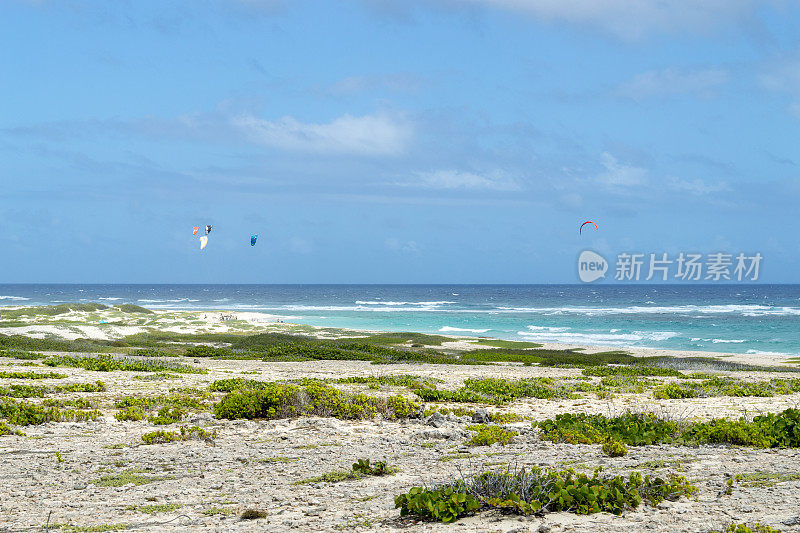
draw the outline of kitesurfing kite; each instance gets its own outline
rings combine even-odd
[[[205,248],[207,244],[208,240],[208,237],[206,236],[201,236],[200,239],[200,248],[201,250]]]
[[[193,227],[192,230],[192,235],[196,235],[198,232],[200,228],[198,227]]]
[[[598,229],[599,229],[597,225],[597,224],[592,221],[587,221],[583,223],[580,228],[579,233],[582,233],[582,228],[587,224],[592,224]]]
[[[255,246],[258,236],[257,234],[253,234],[252,236],[251,234],[250,242],[251,246]]]
[[[212,225],[206,225],[206,227],[205,232],[207,236],[211,231],[212,229]]]

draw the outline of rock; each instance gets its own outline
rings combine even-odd
[[[477,409],[474,413],[472,417],[472,423],[487,423],[489,420],[489,416],[488,412],[484,409]]]
[[[540,524],[537,530],[538,533],[551,533],[552,529],[550,525],[543,523],[544,524]]]
[[[445,418],[440,412],[436,411],[432,415],[427,418],[425,423],[430,426],[438,428],[443,426],[445,422]]]
[[[74,483],[73,488],[75,490],[81,490],[86,489],[87,485],[86,483],[82,481],[79,481]]]

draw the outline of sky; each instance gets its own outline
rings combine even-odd
[[[96,1],[6,0],[0,12],[0,283],[575,283],[577,254],[589,248],[612,260],[618,253],[762,253],[761,282],[800,283],[800,2],[740,0],[286,0]],[[190,229],[207,224],[215,227],[203,252]],[[599,229],[577,230],[585,220],[595,220]],[[260,235],[256,247],[248,245],[252,233]]]

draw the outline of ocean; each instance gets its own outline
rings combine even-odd
[[[0,285],[0,306],[57,304],[66,302],[131,303],[154,309],[197,310],[232,310],[258,312],[283,316],[286,321],[321,326],[376,330],[475,335],[506,339],[623,347],[647,347],[689,350],[800,355],[800,285],[720,285],[305,285]]]

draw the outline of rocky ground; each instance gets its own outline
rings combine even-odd
[[[569,531],[720,531],[733,522],[759,522],[783,531],[800,531],[800,451],[796,449],[765,450],[719,446],[687,447],[655,446],[632,448],[624,458],[607,458],[597,445],[555,444],[539,440],[529,421],[509,425],[520,433],[509,446],[467,447],[471,417],[438,416],[404,422],[339,420],[331,418],[304,418],[261,421],[215,420],[209,411],[193,413],[183,422],[216,432],[214,439],[146,445],[140,436],[156,429],[174,429],[178,426],[155,426],[146,420],[119,422],[114,417],[113,399],[128,395],[145,396],[170,393],[170,389],[187,387],[205,390],[213,380],[238,376],[262,380],[408,374],[444,379],[443,388],[456,388],[466,377],[493,376],[512,378],[539,376],[565,377],[579,375],[579,370],[513,366],[400,365],[379,366],[357,361],[325,361],[280,363],[251,360],[183,360],[208,369],[209,374],[183,374],[177,379],[142,381],[130,379],[139,372],[92,372],[80,369],[19,366],[22,361],[2,358],[1,370],[56,370],[69,376],[62,380],[36,380],[39,386],[104,380],[107,392],[62,394],[60,398],[87,398],[97,403],[104,416],[96,421],[50,423],[23,427],[27,436],[0,436],[0,476],[4,488],[0,506],[0,531],[42,530],[48,522],[64,531],[95,531],[127,528],[152,531]],[[654,508],[645,504],[618,517],[603,512],[585,517],[561,512],[534,518],[485,513],[448,525],[400,518],[393,497],[415,486],[440,482],[466,473],[510,463],[592,471],[597,465],[612,473],[632,471],[685,475],[700,489],[696,498],[663,503]],[[716,398],[656,401],[644,395],[624,394],[609,400],[531,400],[512,402],[504,411],[540,419],[562,412],[621,412],[628,409],[655,410],[681,417],[737,416],[746,411],[777,411],[799,403],[800,395],[765,398]],[[335,470],[347,470],[360,458],[385,461],[400,470],[397,474],[331,483],[302,481]],[[726,476],[744,474],[754,481],[738,483],[730,495],[724,494]],[[264,518],[241,520],[245,510],[264,511]],[[2,378],[0,386],[29,381]],[[402,393],[403,389],[385,388],[377,393]]]

